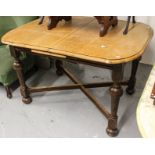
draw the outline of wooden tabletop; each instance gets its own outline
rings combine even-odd
[[[55,54],[59,56],[65,57],[69,57],[83,59],[88,61],[101,62],[99,63],[114,64],[123,63],[131,61],[137,58],[142,55],[153,35],[153,32],[150,26],[141,23],[137,23],[134,25],[130,24],[129,32],[127,35],[123,35],[123,31],[125,27],[126,23],[125,21],[119,21],[118,26],[109,30],[108,34],[104,37],[99,37],[99,26],[96,20],[92,17],[73,17],[72,22],[65,22],[63,21],[58,24],[57,28],[51,30],[47,30],[47,20],[43,25],[38,25],[38,20],[32,22],[22,26],[9,32],[2,37],[2,43],[20,47],[29,48],[34,52],[38,53],[42,53],[46,55],[51,55]]]

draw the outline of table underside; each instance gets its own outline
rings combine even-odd
[[[49,56],[50,58],[54,58],[56,61],[55,66],[56,64],[57,72],[56,70],[57,75],[61,75],[64,73],[75,83],[73,84],[58,86],[51,86],[37,87],[33,87],[27,86],[24,77],[23,71],[22,64],[20,60],[20,51],[25,52],[29,52],[33,51],[32,53],[34,52],[33,50],[10,46],[10,49],[11,53],[15,60],[14,65],[14,69],[16,70],[20,84],[20,88],[22,97],[22,101],[27,104],[31,103],[32,102],[32,98],[30,96],[31,93],[34,93],[48,91],[66,90],[73,89],[80,89],[96,106],[103,114],[108,120],[108,125],[107,130],[106,130],[109,136],[115,136],[118,134],[117,123],[117,113],[119,102],[120,97],[122,96],[123,92],[122,86],[127,86],[126,92],[130,95],[134,93],[135,79],[137,69],[140,59],[137,59],[132,62],[132,67],[131,76],[129,80],[127,81],[122,81],[123,79],[124,64],[118,64],[110,65],[97,63],[97,64],[91,62],[78,59],[77,61],[72,59],[71,60],[78,63],[85,63],[90,65],[104,68],[109,69],[112,71],[112,81],[105,82],[89,83],[83,83],[77,78],[67,69],[63,67],[63,61],[70,61],[70,60],[60,56],[54,55]],[[95,88],[97,87],[110,87],[109,91],[111,96],[111,107],[110,111],[105,108],[91,92],[88,88]],[[36,52],[35,54],[39,55],[41,55]]]

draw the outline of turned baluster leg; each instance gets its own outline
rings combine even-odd
[[[11,55],[13,56],[15,61],[14,62],[13,66],[16,71],[19,81],[20,85],[20,90],[22,97],[22,101],[27,104],[31,103],[32,101],[31,96],[30,98],[30,93],[24,79],[23,72],[22,64],[19,58],[20,54],[20,52],[16,50],[17,49],[12,46],[10,46]]]
[[[132,62],[131,76],[130,77],[127,89],[126,90],[127,94],[132,95],[135,91],[136,77],[136,75],[139,63],[141,59],[141,57],[137,59]]]
[[[62,65],[63,65],[62,61],[60,60],[56,60],[55,64],[56,68],[56,74],[59,76],[63,75]]]
[[[121,97],[123,93],[123,88],[122,90],[121,85],[120,83],[123,78],[123,68],[124,68],[122,64],[118,65],[116,65],[113,67],[112,74],[112,79],[114,83],[113,84],[110,89],[111,99],[111,115],[108,119],[108,125],[107,130],[106,130],[108,135],[111,136],[116,136],[118,134],[117,123],[117,114],[119,103],[120,97]]]

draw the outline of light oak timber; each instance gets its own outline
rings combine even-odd
[[[112,29],[110,29],[107,35],[103,37],[98,37],[98,25],[95,19],[91,17],[73,17],[72,21],[68,23],[63,22],[63,21],[58,24],[57,28],[51,30],[47,30],[46,24],[38,25],[38,20],[34,21],[12,31],[8,33],[2,38],[2,43],[7,44],[14,46],[32,49],[34,50],[43,51],[41,52],[48,55],[53,54],[61,55],[67,57],[78,58],[95,62],[99,62],[109,64],[114,64],[125,63],[134,60],[142,55],[150,40],[152,38],[153,32],[150,26],[140,23],[130,24],[129,33],[126,35],[122,35],[126,22],[124,21],[119,21],[118,26]]]

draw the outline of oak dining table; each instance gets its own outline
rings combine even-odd
[[[31,103],[32,101],[31,93],[34,93],[46,91],[65,90],[74,89],[80,89],[96,106],[103,114],[107,118],[108,122],[106,131],[109,136],[116,136],[119,132],[117,125],[118,118],[117,114],[119,103],[120,97],[122,96],[123,92],[122,86],[126,86],[126,93],[130,95],[134,94],[135,88],[136,78],[136,74],[139,62],[153,35],[153,31],[151,27],[145,24],[138,22],[134,24],[130,23],[129,27],[129,31],[127,35],[123,35],[123,32],[126,25],[126,21],[119,20],[117,26],[108,30],[108,33],[103,37],[99,37],[98,32],[99,26],[96,20],[92,17],[73,17],[71,21],[67,22],[63,21],[59,22],[56,28],[49,30],[47,28],[47,24],[46,20],[42,25],[38,25],[38,20],[33,21],[11,31],[6,34],[2,37],[2,43],[9,45],[11,54],[14,58],[13,66],[17,73],[20,84],[20,89],[23,102],[27,104]],[[21,52],[29,53],[35,55],[46,56],[55,59],[55,63],[57,71],[56,72],[58,76],[65,74],[72,80],[74,84],[68,84],[60,86],[54,86],[32,87],[27,85],[24,77],[22,64],[20,60],[20,56]],[[102,68],[105,69],[109,69],[111,72],[112,81],[104,82],[84,83],[75,76],[70,70],[63,66],[64,61],[74,62]],[[97,87],[109,87],[109,93],[111,97],[111,109],[109,110],[103,106],[93,94],[89,88],[95,88]],[[131,77],[130,75],[129,80],[123,81],[123,74],[125,66],[128,62],[132,62]]]

